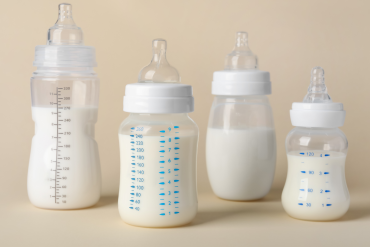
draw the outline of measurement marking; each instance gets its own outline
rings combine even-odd
[[[58,140],[59,136],[58,129],[57,127],[57,131],[56,146],[56,164],[55,169],[59,168],[58,167],[57,163],[58,157]],[[56,190],[57,184],[57,174],[55,171],[55,205],[57,202],[57,196],[56,198],[57,192],[57,188]],[[57,124],[58,126],[59,117],[58,113],[57,116]],[[59,104],[57,104],[57,112],[59,112]],[[56,94],[58,95],[58,87],[56,90]],[[56,96],[57,101],[58,103],[58,96]]]

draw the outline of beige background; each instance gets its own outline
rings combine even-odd
[[[86,45],[96,47],[98,64],[96,70],[101,80],[101,89],[98,122],[96,126],[96,139],[99,145],[102,169],[103,187],[103,199],[97,206],[86,210],[68,211],[47,211],[34,208],[28,201],[26,187],[27,169],[34,124],[31,117],[29,79],[35,69],[32,65],[35,45],[45,44],[47,30],[57,20],[57,5],[61,2],[53,0],[3,0],[1,4],[0,75],[0,93],[2,117],[0,132],[1,161],[0,184],[0,236],[0,246],[42,246],[50,244],[54,246],[111,246],[141,246],[145,243],[155,246],[167,246],[171,244],[179,246],[244,246],[261,246],[270,243],[299,246],[322,245],[348,246],[352,242],[356,246],[364,246],[369,239],[366,229],[370,223],[369,177],[370,123],[369,99],[370,87],[368,76],[370,64],[369,1],[349,0],[317,1],[276,0],[246,1],[226,0],[218,1],[206,0],[166,1],[72,0],[75,21],[84,31]],[[199,215],[191,225],[183,228],[157,230],[134,228],[123,223],[119,218],[116,204],[119,182],[118,126],[129,114],[122,112],[122,101],[126,84],[136,82],[140,69],[151,61],[151,41],[155,38],[165,38],[168,43],[168,60],[180,73],[183,83],[193,85],[195,101],[195,112],[190,114],[200,129],[198,168]],[[249,33],[250,47],[259,58],[260,69],[270,71],[274,94],[269,97],[274,113],[278,147],[277,166],[272,192],[264,200],[247,203],[226,202],[213,197],[207,176],[205,161],[205,140],[208,117],[213,98],[211,91],[212,72],[223,69],[224,56],[233,49],[235,31],[245,30]],[[327,223],[305,222],[289,218],[281,208],[280,197],[287,170],[284,142],[287,134],[292,128],[289,115],[292,102],[302,100],[309,84],[311,67],[318,65],[325,69],[328,90],[334,101],[343,102],[347,115],[345,125],[341,128],[347,136],[350,144],[347,161],[346,176],[352,199],[351,209],[341,221]]]

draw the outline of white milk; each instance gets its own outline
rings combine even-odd
[[[94,125],[97,120],[97,108],[89,107],[84,108],[68,107],[59,107],[58,119],[55,108],[32,107],[32,114],[35,125],[35,134],[32,140],[32,145],[28,175],[28,193],[30,201],[37,207],[53,209],[70,209],[87,207],[93,205],[99,200],[101,187],[101,182],[100,167],[97,143],[94,139]],[[59,122],[58,129],[55,123]],[[55,149],[58,143],[58,150]],[[57,167],[57,174],[55,171]]]
[[[119,194],[119,211],[122,218],[127,224],[149,227],[167,227],[183,225],[188,223],[195,217],[197,210],[196,172],[195,168],[197,147],[197,136],[179,136],[176,138],[173,136],[148,136],[136,134],[132,135],[120,135],[119,136],[120,145],[121,167],[120,175],[121,179]]]
[[[350,198],[345,179],[345,163],[346,155],[338,152],[312,151],[304,151],[305,154],[297,152],[292,152],[288,154],[288,173],[286,183],[283,191],[282,198],[283,207],[289,215],[295,218],[306,220],[316,220],[321,221],[338,219],[346,213],[349,207]],[[315,157],[306,156],[306,153],[315,156]]]
[[[258,127],[244,130],[226,130],[222,129],[208,128],[206,148],[207,160],[207,168],[211,185],[214,192],[220,198],[231,200],[254,200],[264,197],[270,190],[273,180],[274,175],[276,158],[275,131],[271,128]]]

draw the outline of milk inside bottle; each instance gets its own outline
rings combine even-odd
[[[350,198],[345,179],[345,163],[348,147],[348,143],[345,134],[337,128],[344,125],[345,114],[342,103],[334,103],[328,94],[324,79],[324,70],[320,67],[314,67],[311,73],[311,83],[308,89],[308,92],[303,101],[299,103],[293,103],[292,109],[290,113],[292,125],[296,126],[288,135],[286,139],[286,148],[288,160],[288,173],[282,196],[282,203],[285,210],[289,215],[295,218],[304,220],[325,221],[338,219],[346,213],[349,207]]]
[[[247,32],[237,32],[236,37],[236,42],[234,50],[226,56],[225,69],[213,73],[212,93],[215,97],[210,113],[207,133],[206,148],[207,169],[210,182],[214,193],[221,198],[231,200],[253,200],[263,198],[269,191],[273,181],[276,159],[276,147],[275,134],[272,111],[269,101],[266,95],[271,94],[271,85],[269,72],[259,70],[256,57],[248,47]]]
[[[166,59],[166,41],[161,39],[153,40],[153,57],[151,63],[142,69],[139,75],[138,83],[128,84],[125,91],[123,111],[130,113],[129,117],[124,120],[119,128],[120,158],[121,162],[119,200],[119,212],[123,220],[129,224],[144,227],[172,227],[187,224],[195,217],[197,210],[196,173],[196,163],[198,136],[198,129],[196,124],[189,118],[188,113],[194,111],[194,100],[192,94],[192,86],[180,84],[180,77],[176,69],[170,66]]]
[[[49,29],[47,45],[36,46],[34,66],[38,66],[31,79],[32,117],[35,123],[35,134],[33,138],[29,165],[27,186],[29,198],[32,204],[40,208],[53,209],[74,209],[88,207],[94,205],[100,198],[101,183],[100,164],[97,144],[94,138],[94,126],[97,121],[99,88],[99,80],[93,69],[96,65],[94,48],[83,44],[83,34],[81,29],[75,25],[72,15],[72,6],[68,4],[59,4],[59,17],[55,25]]]

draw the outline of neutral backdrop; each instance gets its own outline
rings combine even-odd
[[[122,102],[126,84],[137,82],[138,72],[151,61],[151,41],[156,38],[166,39],[168,43],[167,59],[179,72],[183,83],[192,85],[195,99],[195,112],[189,115],[198,124],[200,132],[197,170],[200,201],[203,195],[216,203],[221,200],[213,197],[206,170],[205,151],[205,141],[208,118],[212,102],[211,85],[213,72],[223,69],[225,55],[232,50],[236,31],[248,31],[250,48],[258,56],[260,69],[271,72],[272,93],[269,97],[274,113],[277,142],[277,162],[273,190],[276,206],[281,210],[279,198],[286,178],[287,164],[284,142],[287,134],[293,128],[290,121],[289,111],[293,102],[302,101],[310,81],[310,69],[315,66],[321,66],[325,69],[328,91],[334,102],[342,102],[347,113],[345,124],[342,128],[349,141],[349,150],[346,165],[346,176],[350,193],[358,196],[359,200],[369,197],[370,181],[369,177],[370,123],[369,99],[370,87],[369,79],[370,59],[370,1],[350,0],[301,0],[262,0],[258,1],[216,0],[153,1],[135,0],[131,1],[115,0],[72,0],[75,23],[84,30],[85,44],[96,47],[98,66],[96,70],[101,81],[99,112],[96,135],[100,153],[103,184],[103,195],[118,219],[115,203],[119,185],[119,163],[118,126],[129,115],[122,111]],[[34,124],[31,117],[30,78],[36,68],[32,66],[35,45],[46,44],[46,31],[56,22],[58,0],[1,0],[0,26],[0,94],[2,118],[0,132],[1,161],[0,166],[0,204],[5,208],[15,210],[8,222],[15,222],[20,212],[28,211],[43,215],[41,211],[31,206],[27,198],[26,183],[31,141],[34,131]],[[362,212],[357,218],[368,218],[370,205],[368,200],[362,207]],[[19,226],[21,220],[11,226],[0,225],[8,230]],[[8,210],[3,210],[4,218]]]

